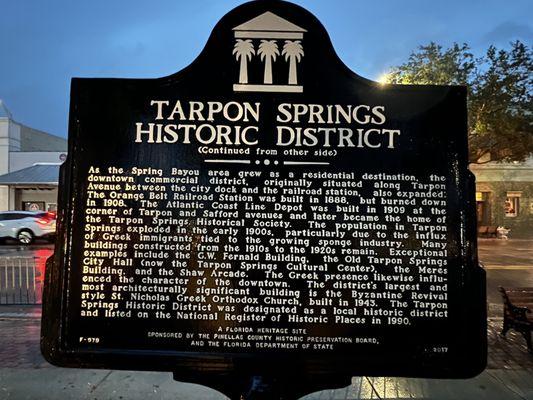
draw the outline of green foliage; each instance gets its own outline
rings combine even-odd
[[[447,49],[433,42],[425,46],[421,46],[411,54],[407,62],[391,70],[387,77],[388,83],[412,84],[467,85],[469,92],[468,100],[469,124],[469,154],[470,162],[479,163],[491,161],[509,162],[514,161],[523,161],[533,153],[533,51],[519,40],[511,44],[510,50],[500,49],[490,46],[484,56],[475,59],[467,44],[460,45],[456,44]]]

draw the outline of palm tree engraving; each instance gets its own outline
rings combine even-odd
[[[264,84],[272,84],[273,80],[272,75],[272,61],[275,61],[278,55],[280,54],[278,48],[277,44],[275,40],[262,40],[259,46],[258,53],[261,57],[261,60],[265,62],[264,77]]]
[[[242,84],[248,84],[248,79],[247,62],[251,59],[255,52],[252,40],[248,39],[247,40],[237,39],[233,51],[233,53],[238,61],[240,60],[239,83]]]
[[[282,53],[285,57],[285,61],[289,60],[289,72],[288,85],[297,85],[297,70],[296,68],[297,62],[299,63],[304,55],[303,47],[300,40],[292,41],[286,40],[283,49]]]

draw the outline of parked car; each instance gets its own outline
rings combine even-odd
[[[28,245],[32,243],[35,238],[52,238],[56,230],[56,218],[55,214],[46,212],[14,211],[8,211],[4,212],[0,212],[0,238],[4,239],[9,238],[18,240],[22,245]]]

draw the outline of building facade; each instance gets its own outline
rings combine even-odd
[[[509,237],[514,238],[533,238],[533,157],[522,163],[502,163],[472,164],[470,168],[476,177],[476,198],[478,226],[501,226],[511,229]]]
[[[13,120],[12,115],[0,99],[0,211],[9,210],[44,210],[55,211],[57,207],[58,183],[59,167],[66,157],[67,147],[67,140],[26,126]]]

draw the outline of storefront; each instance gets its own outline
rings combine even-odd
[[[57,206],[58,184],[59,164],[36,164],[34,166],[0,176],[0,185],[7,187],[10,194],[10,209],[18,210],[37,211],[57,211]]]
[[[511,230],[509,237],[514,238],[533,238],[533,157],[522,163],[492,163],[469,166],[476,177],[476,202],[478,226],[487,226],[504,227]]]

